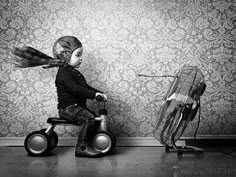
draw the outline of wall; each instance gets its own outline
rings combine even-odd
[[[207,86],[206,91],[202,98],[202,109],[201,120],[198,135],[236,135],[236,119],[235,98],[236,87],[235,72],[236,50],[236,1],[178,0],[92,0],[47,0],[33,0],[29,1],[21,0],[5,0],[0,2],[0,85],[0,137],[23,137],[32,131],[47,127],[46,119],[50,116],[57,116],[57,97],[54,82],[56,69],[45,70],[41,68],[18,69],[12,64],[13,58],[10,49],[14,46],[29,45],[52,56],[51,48],[56,39],[65,35],[75,35],[81,40],[84,46],[84,55],[81,71],[85,76],[89,84],[106,92],[110,96],[107,105],[110,115],[109,126],[118,137],[150,137],[154,126],[161,102],[172,80],[171,78],[137,78],[136,73],[143,73],[152,75],[175,74],[182,65],[187,64],[198,66],[204,73]],[[76,136],[76,127],[61,126],[56,129],[60,136]],[[186,131],[186,136],[192,136],[198,123],[195,118]],[[89,107],[97,111],[99,105],[89,100]]]

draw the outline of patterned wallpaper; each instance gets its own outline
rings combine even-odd
[[[57,116],[57,98],[54,83],[57,68],[45,70],[41,68],[18,69],[11,63],[13,59],[10,49],[14,46],[29,45],[47,54],[52,56],[52,45],[56,39],[64,35],[75,35],[81,40],[84,46],[84,53],[81,71],[85,76],[89,84],[106,92],[109,96],[107,107],[109,111],[109,126],[116,136],[125,137],[142,137],[153,136],[152,132],[160,106],[162,100],[173,78],[140,78],[135,75],[139,73],[152,75],[175,74],[184,63],[197,66],[204,72],[207,88],[202,98],[202,109],[201,120],[198,135],[236,135],[236,109],[235,105],[236,89],[235,69],[236,59],[236,0],[231,0],[1,0],[0,5],[0,105],[0,137],[25,137],[28,133],[48,126],[46,121],[49,116]],[[69,126],[58,126],[56,130],[60,136],[76,136],[77,128]],[[193,136],[197,123],[196,117],[186,131],[185,136]],[[99,105],[93,101],[89,101],[89,108],[98,110]]]

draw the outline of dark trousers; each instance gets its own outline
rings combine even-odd
[[[59,116],[62,118],[68,119],[72,121],[76,122],[76,124],[82,126],[80,131],[78,135],[77,144],[78,145],[80,145],[82,143],[87,143],[89,138],[89,135],[92,135],[96,128],[95,127],[95,113],[90,110],[87,108],[83,108],[76,104],[74,104],[69,106],[64,109],[60,109],[59,112]]]

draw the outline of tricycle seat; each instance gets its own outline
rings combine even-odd
[[[51,117],[47,119],[47,123],[54,124],[72,124],[76,125],[77,123],[74,121],[72,121],[70,120],[57,117]]]

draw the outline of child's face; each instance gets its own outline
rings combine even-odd
[[[82,58],[83,48],[81,47],[82,48],[77,48],[77,49],[73,51],[71,58],[71,59],[68,64],[73,67],[75,68],[79,68],[82,62]]]

